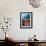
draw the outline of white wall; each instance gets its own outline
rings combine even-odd
[[[28,0],[0,0],[0,17],[4,17],[4,16],[8,17],[12,17],[13,19],[12,25],[10,31],[8,31],[8,33],[10,36],[11,37],[17,40],[28,40],[30,36],[31,38],[35,33],[37,35],[37,39],[42,40],[46,40],[46,36],[44,35],[46,35],[45,30],[46,30],[45,26],[46,28],[45,23],[45,17],[46,13],[44,12],[46,12],[46,8],[43,7],[39,8],[35,8],[31,7]],[[27,11],[33,12],[33,28],[31,29],[21,29],[20,26],[20,12],[29,12]],[[0,39],[2,39],[2,36],[0,36]],[[2,32],[3,31],[0,32],[1,34]]]

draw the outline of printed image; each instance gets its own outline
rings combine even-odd
[[[26,15],[22,16],[22,26],[30,26],[30,14],[24,14]]]

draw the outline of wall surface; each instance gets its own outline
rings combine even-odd
[[[12,24],[9,31],[7,32],[9,35],[11,37],[16,40],[28,40],[29,38],[30,37],[31,37],[35,34],[37,37],[37,39],[42,40],[46,40],[46,32],[45,34],[46,30],[46,27],[45,29],[46,25],[46,19],[45,21],[46,16],[46,12],[45,14],[46,10],[45,6],[43,7],[38,8],[34,8],[30,5],[28,0],[0,0],[0,22],[4,16],[7,17],[12,17],[13,18],[12,23]],[[33,12],[33,28],[31,29],[21,29],[20,26],[20,12]],[[0,36],[1,34],[0,39],[4,39],[4,37],[2,37],[4,34],[2,30],[0,28]],[[2,33],[3,33],[3,34],[2,35]]]

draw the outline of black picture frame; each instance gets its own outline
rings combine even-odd
[[[33,14],[32,12],[20,12],[20,28],[27,28],[25,29],[30,28],[32,28],[33,24],[32,26],[33,22],[33,16],[32,18]]]

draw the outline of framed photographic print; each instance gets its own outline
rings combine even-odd
[[[20,28],[32,28],[32,12],[20,12]]]

